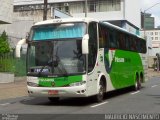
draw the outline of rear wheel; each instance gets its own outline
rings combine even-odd
[[[134,86],[134,90],[137,91],[141,89],[141,81],[137,75],[136,77],[136,81]]]
[[[103,81],[101,80],[99,84],[99,89],[98,93],[95,97],[95,101],[98,102],[102,102],[104,97],[105,89],[105,87]]]
[[[48,97],[49,101],[52,102],[58,102],[60,98],[58,97]]]

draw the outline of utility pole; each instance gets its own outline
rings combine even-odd
[[[48,0],[44,0],[44,4],[43,15],[43,20],[47,20],[47,10]]]
[[[85,0],[85,17],[87,17],[88,9],[87,5],[88,6],[87,0]]]

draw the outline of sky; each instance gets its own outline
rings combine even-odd
[[[141,11],[144,12],[142,11],[147,10],[146,13],[151,13],[154,18],[155,16],[155,27],[160,26],[160,0],[140,0],[141,2]],[[159,3],[156,5],[154,4]],[[153,8],[150,8],[151,7]],[[148,9],[149,8],[151,9]]]

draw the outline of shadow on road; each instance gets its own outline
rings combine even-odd
[[[92,97],[84,98],[62,98],[57,102],[50,102],[47,98],[41,97],[34,97],[36,98],[32,97],[21,101],[19,102],[26,105],[33,105],[48,106],[79,106],[77,107],[81,106],[84,107],[82,106],[87,106],[95,103],[93,95]],[[105,94],[104,101],[110,99],[121,96],[127,94],[132,91],[133,91],[133,88],[129,87],[131,88],[128,88],[117,90],[110,92],[108,92]]]

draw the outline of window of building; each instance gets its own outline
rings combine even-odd
[[[73,3],[69,3],[70,8],[69,9],[71,14],[76,13],[84,13],[85,11],[85,3],[81,2],[75,2]]]
[[[155,32],[155,35],[158,35],[158,32]]]
[[[96,2],[94,1],[88,3],[88,8],[89,12],[96,12]]]
[[[103,0],[99,1],[99,5],[98,3],[99,7],[99,12],[110,11],[120,11],[121,9],[121,1],[119,0]]]
[[[69,6],[65,6],[65,12],[70,13],[69,8]]]
[[[155,37],[155,40],[158,40],[158,37]]]

